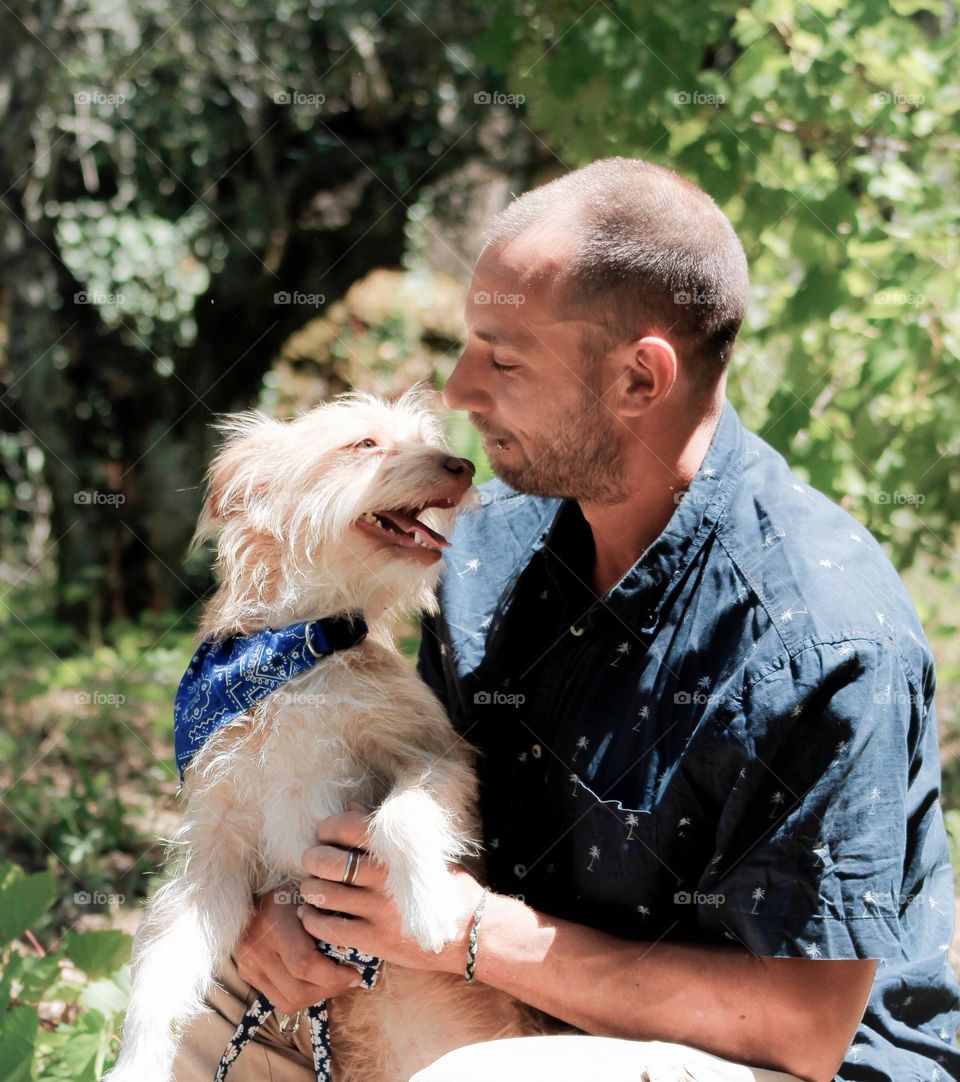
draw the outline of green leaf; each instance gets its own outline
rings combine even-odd
[[[65,951],[68,958],[88,976],[96,978],[103,977],[113,973],[129,960],[132,938],[123,932],[115,930],[99,930],[81,933],[71,932],[66,936]]]
[[[0,1016],[0,1082],[29,1082],[34,1078],[33,1069],[34,1048],[39,1028],[39,1018],[35,1009],[27,1007],[15,1007]]]
[[[26,875],[16,866],[8,863],[0,867],[0,947],[6,946],[17,939],[39,919],[54,902],[56,893],[54,874],[48,871],[32,875]]]

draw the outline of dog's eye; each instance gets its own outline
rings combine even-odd
[[[377,446],[376,440],[368,437],[360,441],[353,446],[356,448],[373,448]]]

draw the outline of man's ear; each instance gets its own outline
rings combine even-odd
[[[206,474],[207,495],[190,547],[190,553],[195,552],[205,541],[215,538],[227,522],[250,505],[251,500],[271,486],[276,456],[282,452],[287,425],[258,411],[252,410],[225,416],[213,426],[226,435]]]
[[[673,346],[666,339],[653,335],[648,335],[623,348],[625,369],[616,407],[621,416],[638,416],[646,412],[651,405],[664,399],[670,392],[678,377],[678,360]]]

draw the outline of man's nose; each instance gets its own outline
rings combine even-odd
[[[449,409],[457,409],[480,413],[485,411],[486,396],[479,387],[470,385],[470,359],[465,351],[458,360],[454,369],[448,378],[442,391],[442,400]]]

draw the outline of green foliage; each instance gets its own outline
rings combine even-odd
[[[124,967],[129,957],[130,937],[118,931],[69,932],[45,952],[34,936],[29,944],[22,940],[52,904],[57,886],[51,872],[28,875],[9,861],[0,865],[0,1076],[4,1082],[27,1082],[39,1078],[69,1082],[97,1082],[116,1052],[114,1037],[129,995]]]
[[[170,814],[178,781],[172,754],[172,704],[177,684],[193,651],[192,624],[185,615],[151,614],[137,622],[109,625],[111,643],[80,649],[49,613],[42,614],[43,593],[21,588],[8,597],[12,609],[29,619],[29,628],[14,617],[1,624],[0,679],[8,691],[0,703],[0,786],[4,793],[4,815],[0,821],[0,833],[6,853],[28,869],[56,871],[60,887],[55,906],[41,917],[40,929],[54,928],[133,904],[147,892],[149,877],[163,856],[156,839],[162,813]]]
[[[536,7],[523,0],[502,0],[477,55],[508,74],[510,90],[525,97],[529,120],[568,168],[614,154],[647,158],[676,169],[704,187],[726,211],[744,243],[753,279],[752,309],[733,363],[729,391],[751,426],[787,456],[812,484],[832,495],[888,543],[902,568],[923,552],[944,560],[960,508],[960,483],[953,465],[960,443],[957,281],[958,111],[960,107],[960,29],[936,0],[885,5],[818,0],[799,4],[765,0],[663,6],[628,0],[585,6],[563,0]]]

